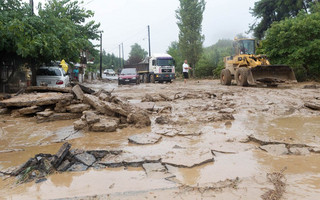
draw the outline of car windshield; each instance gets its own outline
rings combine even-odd
[[[62,75],[61,71],[57,68],[41,68],[37,70],[37,75],[44,76],[60,76]]]
[[[136,75],[136,69],[132,68],[126,68],[128,69],[123,69],[121,72],[122,75]]]
[[[171,58],[158,58],[157,61],[157,66],[174,66],[174,60]]]

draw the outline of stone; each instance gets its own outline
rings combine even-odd
[[[305,155],[310,154],[310,152],[308,148],[306,147],[301,148],[297,147],[291,147],[289,150],[291,154],[298,155]]]
[[[66,110],[72,113],[82,113],[82,112],[90,109],[90,105],[86,104],[73,104],[68,106],[67,105]]]
[[[39,93],[23,94],[18,96],[12,97],[12,98],[0,101],[0,106],[9,107],[23,107],[34,106],[34,105],[38,106],[49,105],[53,105],[63,100],[71,101],[73,99],[73,95],[69,93],[68,93],[67,93],[47,92],[49,93]]]
[[[110,167],[120,167],[124,165],[123,161],[123,157],[120,155],[107,154],[104,158],[103,158],[97,163]]]
[[[128,123],[134,124],[137,126],[135,127],[143,128],[141,127],[146,127],[151,125],[151,121],[147,113],[142,111],[143,110],[136,110],[129,114],[127,118]]]
[[[93,95],[88,94],[84,94],[84,102],[90,105],[97,110],[97,112],[101,113],[102,114],[106,114],[111,116],[115,113],[113,113],[109,110],[105,108],[105,104],[97,97]]]
[[[85,111],[84,113],[86,121],[88,124],[92,124],[96,123],[100,121],[100,118],[95,112],[91,111]]]
[[[173,149],[173,152],[167,153],[168,154],[162,156],[161,161],[162,164],[170,165],[175,167],[184,168],[191,168],[202,165],[207,163],[214,162],[213,154],[212,154],[211,150],[196,150],[196,151],[189,149]]]
[[[37,112],[37,117],[48,117],[54,113],[52,110],[50,110],[46,109],[46,110],[41,112]]]
[[[148,134],[143,134],[135,135],[131,136],[128,138],[129,142],[136,144],[145,145],[150,144],[154,144],[160,141],[162,137],[160,135],[152,133],[146,133]]]
[[[9,109],[5,108],[0,108],[0,115],[7,114],[10,112]]]
[[[29,167],[34,166],[36,165],[37,161],[35,158],[30,158],[27,162],[23,164],[19,167],[14,170],[11,174],[12,176],[16,176],[20,174],[22,172]]]
[[[266,145],[260,146],[260,150],[261,149],[271,154],[276,155],[287,155],[289,153],[288,149],[287,149],[285,144],[270,144]]]
[[[304,106],[313,110],[320,110],[320,103],[310,102],[308,102],[304,104]]]
[[[162,124],[160,125],[169,124],[171,121],[168,117],[164,116],[160,116],[156,118],[155,121],[157,124]]]
[[[81,163],[77,163],[73,164],[69,169],[68,167],[67,171],[86,171],[88,168],[88,166]]]
[[[138,103],[134,103],[134,105],[140,108],[145,110],[152,111],[154,110],[155,104],[154,102],[140,102]]]
[[[72,164],[69,160],[64,160],[61,164],[57,169],[57,171],[64,171],[68,170],[68,167],[69,169]]]
[[[165,172],[167,171],[165,167],[165,166],[160,163],[145,163],[141,166],[143,166],[143,168],[147,174],[148,175],[149,175],[156,172]]]
[[[87,122],[85,120],[79,119],[81,120],[78,120],[73,123],[74,127],[74,130],[80,130],[84,129],[87,125]]]
[[[77,99],[78,99],[82,101],[83,101],[84,98],[84,94],[80,86],[78,85],[77,85],[72,88],[72,92],[76,95]]]
[[[99,96],[99,98],[100,100],[109,102],[111,100],[111,96],[104,93],[101,93]]]
[[[104,157],[108,154],[112,153],[111,152],[106,150],[93,150],[91,151],[87,151],[87,153],[92,154],[95,158],[100,159]]]
[[[54,110],[56,112],[61,113],[65,113],[67,109],[65,108],[72,103],[70,102],[72,101],[62,100],[58,102],[58,104],[57,102],[55,107]]]
[[[235,110],[231,108],[225,108],[223,109],[222,109],[218,112],[221,113],[228,113],[229,114],[234,112]]]
[[[101,119],[100,117],[100,122],[93,124],[90,128],[91,131],[96,132],[112,132],[116,131],[117,128],[120,121],[120,120],[116,118],[106,117],[102,117]]]
[[[25,115],[34,114],[42,110],[42,108],[38,106],[30,106],[32,107],[28,107],[20,109],[18,111],[20,114]]]
[[[49,159],[49,158],[44,157],[40,160],[39,169],[41,169],[45,174],[49,174],[53,172],[54,168],[54,167],[50,160]]]
[[[96,158],[92,155],[88,153],[81,153],[83,154],[79,154],[74,157],[76,160],[88,166],[90,166],[94,163],[96,162]]]
[[[58,168],[61,163],[64,159],[67,154],[68,154],[71,147],[71,145],[67,142],[63,144],[55,155],[53,162],[52,162],[55,168]]]
[[[53,113],[53,114],[47,117],[44,117],[37,115],[37,121],[38,123],[54,121],[63,120],[78,119],[83,115],[80,113]]]

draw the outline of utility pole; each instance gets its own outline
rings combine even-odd
[[[30,5],[31,9],[31,15],[34,15],[34,4],[33,0],[29,0]]]
[[[148,24],[148,37],[149,51],[149,57],[151,57],[151,50],[150,37],[150,27]]]
[[[122,59],[123,57],[122,62],[122,68],[124,65],[124,53],[123,42],[122,44]]]
[[[100,77],[102,80],[102,33],[100,33]]]
[[[119,66],[121,69],[121,61],[122,63],[121,58],[121,45],[119,45]]]

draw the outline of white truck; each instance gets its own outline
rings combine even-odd
[[[136,68],[138,75],[139,73],[140,82],[149,83],[149,82],[153,83],[158,82],[160,83],[165,81],[168,82],[172,82],[173,79],[175,79],[175,62],[173,58],[168,54],[154,54],[150,57],[148,57],[141,62],[137,64],[133,65],[125,65],[124,68]]]

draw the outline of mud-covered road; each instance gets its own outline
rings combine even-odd
[[[170,84],[154,84],[124,85],[118,87],[116,83],[95,82],[87,85],[95,90],[104,89],[121,98],[127,100],[132,104],[150,110],[151,126],[146,128],[127,127],[110,133],[79,131],[73,130],[73,120],[37,123],[34,118],[15,118],[8,115],[0,115],[0,171],[20,165],[38,153],[56,153],[64,142],[69,142],[73,148],[85,150],[122,150],[122,155],[111,159],[117,165],[96,169],[92,168],[86,171],[55,173],[47,176],[45,180],[38,183],[32,182],[17,184],[17,179],[0,173],[0,199],[206,199],[313,199],[320,199],[320,111],[310,109],[306,105],[320,105],[320,86],[315,83],[302,83],[275,88],[257,87],[221,86],[218,80],[192,80],[185,85],[180,80]]]

